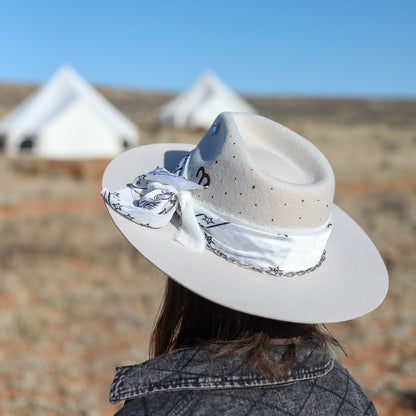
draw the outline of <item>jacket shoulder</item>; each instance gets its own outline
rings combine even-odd
[[[215,414],[225,416],[233,416],[243,414],[254,416],[329,416],[333,415],[344,416],[376,416],[377,413],[373,404],[347,370],[336,362],[334,368],[325,376],[293,383],[286,385],[232,389],[202,390],[161,391],[127,401],[122,409],[115,416],[189,416],[193,415],[208,416]]]
[[[327,399],[329,403],[331,403],[333,408],[336,408],[339,415],[356,415],[373,416],[378,414],[372,402],[355,379],[351,375],[342,365],[335,361],[334,366],[331,372],[321,379],[317,379],[317,387],[320,392],[320,396]]]

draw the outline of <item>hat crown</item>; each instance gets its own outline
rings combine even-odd
[[[207,133],[192,153],[188,161],[186,175],[189,179],[207,187],[193,193],[194,200],[205,204],[221,213],[226,218],[230,218],[235,222],[265,229],[287,230],[316,228],[326,223],[330,214],[335,185],[335,179],[331,166],[323,154],[311,143],[296,133],[277,123],[257,115],[240,113],[221,113]]]

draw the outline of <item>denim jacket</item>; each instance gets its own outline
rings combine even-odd
[[[124,400],[124,407],[118,412],[117,416],[161,415],[166,416],[183,416],[187,415],[210,416],[216,415],[239,416],[247,415],[256,416],[286,415],[291,416],[310,415],[377,415],[374,405],[346,369],[333,359],[326,347],[314,344],[306,344],[296,348],[296,364],[284,379],[266,379],[253,374],[246,356],[212,356],[208,348],[190,348],[178,350],[134,366],[118,367],[110,392],[110,402],[114,404]],[[277,358],[282,358],[285,347],[276,347],[273,351]]]

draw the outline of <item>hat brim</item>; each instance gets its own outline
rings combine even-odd
[[[224,259],[207,249],[197,253],[186,248],[174,240],[178,229],[173,222],[160,229],[152,229],[135,224],[119,214],[107,205],[110,216],[119,230],[136,249],[159,269],[190,290],[214,302],[242,312],[264,317],[286,321],[304,323],[326,323],[346,321],[363,315],[378,307],[386,295],[388,287],[388,274],[380,254],[370,239],[357,223],[336,205],[333,205],[333,229],[326,248],[326,259],[321,266],[311,273],[295,277],[274,277],[240,267]],[[152,170],[157,166],[163,166],[172,171],[179,160],[195,146],[186,144],[170,143],[168,144],[153,144],[132,149],[117,156],[107,167],[104,173],[102,185],[112,192],[123,188],[138,175]]]

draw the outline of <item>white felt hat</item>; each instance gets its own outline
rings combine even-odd
[[[176,143],[147,145],[130,150],[116,157],[108,166],[103,177],[104,198],[113,222],[131,244],[157,267],[185,287],[212,301],[236,310],[263,317],[300,323],[324,323],[344,321],[364,315],[379,306],[387,293],[388,283],[387,271],[379,253],[367,235],[349,216],[333,203],[335,180],[331,166],[323,154],[307,140],[279,124],[258,115],[235,113],[222,113],[197,146]],[[182,218],[174,216],[170,222],[160,228],[145,227],[132,221],[135,212],[119,210],[123,203],[118,203],[119,191],[124,188],[132,196],[132,209],[154,205],[167,195],[176,194],[169,206],[178,206]],[[164,181],[165,170],[156,172],[154,181],[162,187],[162,194],[148,193],[145,201],[135,197],[136,185],[144,189],[151,181],[149,172],[160,166],[172,173],[182,159],[180,174],[187,187],[185,191],[175,179]],[[195,231],[204,237],[203,249],[193,247]],[[189,214],[197,229],[189,232]],[[140,190],[144,195],[155,187]],[[178,242],[178,229],[183,233]]]

